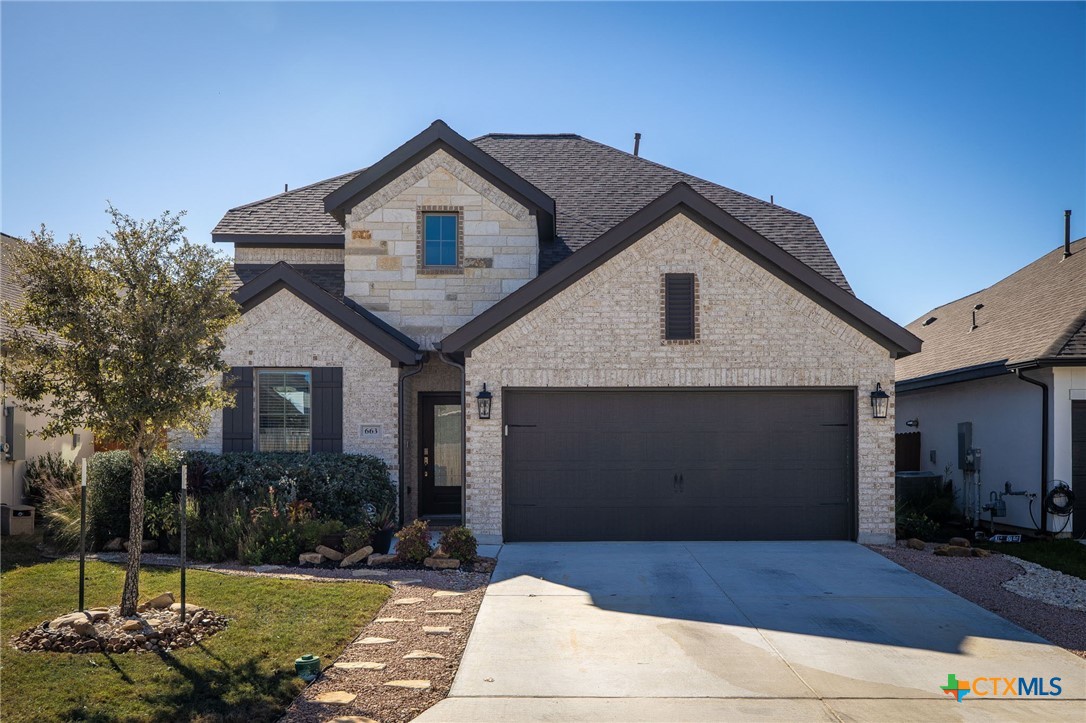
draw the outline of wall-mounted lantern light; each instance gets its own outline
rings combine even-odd
[[[917,418],[905,421],[906,426],[912,428],[919,428],[919,419]]]
[[[872,416],[876,419],[882,419],[887,417],[890,395],[882,390],[881,383],[877,383],[875,391],[871,392],[870,396],[872,409]]]
[[[482,390],[477,394],[478,414],[479,419],[487,420],[491,418],[491,413],[492,393],[488,391],[485,382]]]

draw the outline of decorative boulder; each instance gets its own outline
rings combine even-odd
[[[373,566],[393,563],[396,559],[396,555],[392,554],[383,554],[375,553],[370,555],[367,561],[368,565]]]
[[[309,564],[318,565],[322,564],[325,560],[324,556],[318,552],[314,552],[310,553],[301,553],[299,556],[299,564]]]
[[[120,537],[115,537],[105,544],[102,551],[116,552],[126,549],[125,541]]]
[[[925,550],[925,542],[917,538],[909,538],[906,543],[909,548],[916,550]]]
[[[949,540],[949,545],[957,547],[962,547],[967,548],[971,547],[971,543],[968,539],[961,537],[954,537]]]
[[[985,549],[977,548],[972,548],[972,555],[976,557],[988,557],[991,555],[991,551]]]
[[[144,602],[138,609],[142,610],[153,609],[168,609],[175,601],[172,592],[166,592]]]
[[[429,557],[424,560],[424,566],[435,570],[450,569],[458,569],[460,565],[460,561],[456,559],[446,558]]]
[[[318,553],[328,560],[337,561],[341,561],[344,557],[343,553],[323,545],[318,545],[315,549],[316,553]]]
[[[373,552],[373,548],[370,546],[366,546],[344,557],[340,562],[340,567],[348,567],[352,565],[358,564],[366,560]]]
[[[157,550],[157,542],[154,540],[145,539],[141,541],[141,552],[151,552]],[[130,549],[130,545],[129,541],[123,541],[123,547],[126,552]]]
[[[934,550],[934,555],[956,557],[972,557],[972,552],[970,548],[950,545],[943,545]]]

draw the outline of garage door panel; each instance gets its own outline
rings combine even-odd
[[[584,390],[542,391],[504,390],[504,404],[509,431],[505,441],[505,536],[508,540],[801,539],[849,538],[852,525],[853,393],[823,390],[776,391],[758,390]]]

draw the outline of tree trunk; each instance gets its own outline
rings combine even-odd
[[[139,593],[139,577],[143,537],[145,490],[145,472],[146,456],[141,449],[130,450],[132,461],[132,468],[130,498],[130,524],[129,547],[121,604],[121,616],[136,615]]]

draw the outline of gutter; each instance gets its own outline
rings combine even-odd
[[[1041,534],[1047,533],[1047,520],[1048,514],[1044,505],[1048,492],[1048,463],[1049,429],[1049,386],[1043,382],[1025,376],[1020,368],[1015,368],[1014,372],[1017,378],[1041,388],[1042,393],[1041,418],[1041,453],[1040,468],[1042,509]]]
[[[423,366],[421,357],[416,360],[416,364],[412,367],[406,367],[399,377],[398,384],[398,518],[400,526],[404,525],[405,503],[405,458],[404,454],[405,446],[404,395],[406,379],[422,371]]]
[[[462,475],[460,525],[466,527],[466,484],[467,478],[466,455],[466,419],[467,415],[466,400],[466,370],[465,365],[457,362],[441,351],[441,343],[435,343],[434,347],[441,361],[460,370],[461,431],[461,465]]]

